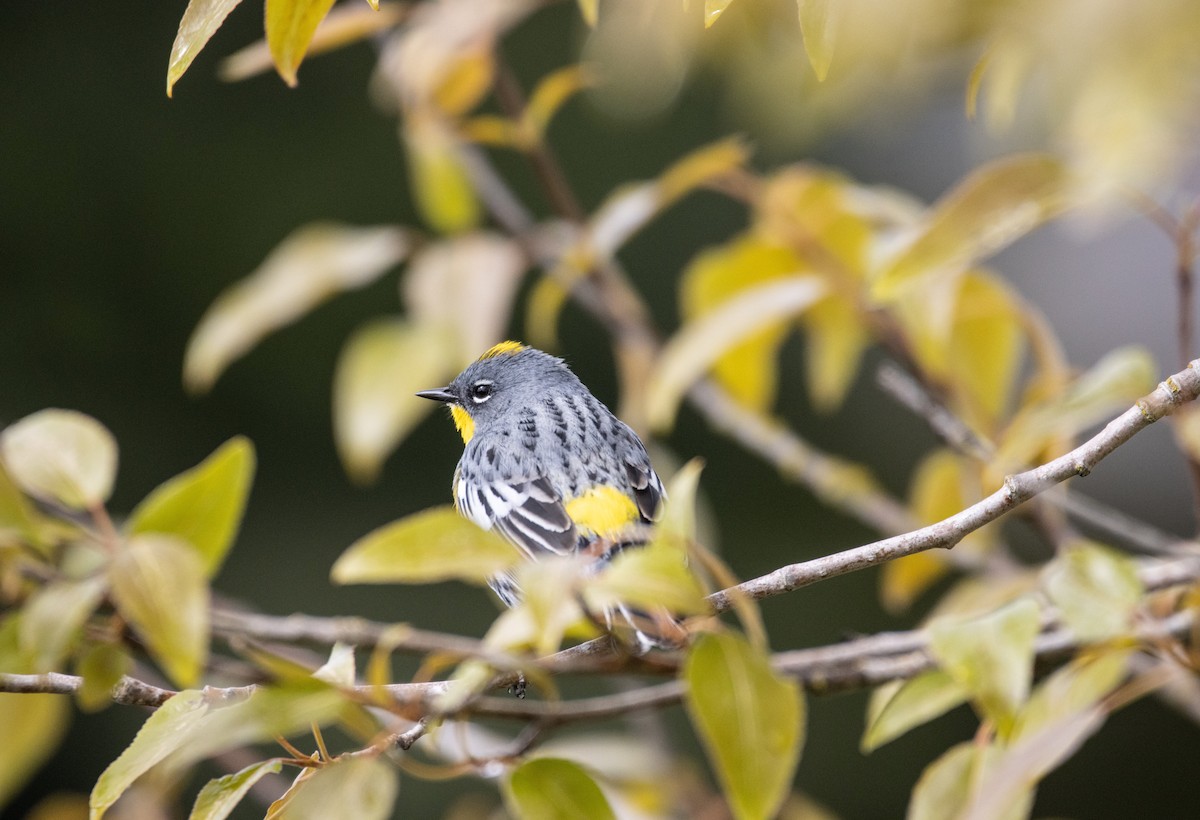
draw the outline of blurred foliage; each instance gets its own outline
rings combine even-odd
[[[816,413],[837,414],[875,354],[890,357],[963,428],[963,440],[927,454],[913,472],[903,510],[916,524],[942,521],[998,489],[1006,476],[1069,451],[1080,434],[1150,391],[1159,369],[1139,347],[1119,347],[1087,370],[1072,369],[1049,323],[990,264],[994,255],[1040,226],[1068,215],[1100,216],[1129,193],[1168,187],[1186,160],[1200,105],[1200,12],[1190,0],[1167,0],[1142,9],[1111,0],[1060,3],[832,0],[578,1],[584,62],[548,69],[525,96],[503,54],[505,42],[548,3],[533,0],[265,1],[265,38],[224,61],[222,75],[239,80],[272,68],[292,87],[306,56],[370,40],[377,54],[370,96],[395,122],[420,225],[305,224],[283,239],[255,270],[217,295],[193,332],[182,364],[185,387],[202,394],[265,339],[332,300],[394,276],[396,304],[349,334],[333,377],[333,434],[347,474],[368,483],[432,407],[412,394],[448,380],[524,315],[526,337],[554,348],[569,305],[583,305],[609,333],[625,418],[642,432],[669,432],[688,398],[719,430],[751,425],[798,439],[780,411],[783,348],[795,334],[804,339],[803,387]],[[351,647],[337,645],[321,668],[234,639],[236,661],[213,651],[210,583],[236,539],[256,467],[254,447],[240,436],[152,491],[118,524],[108,509],[118,462],[115,438],[93,417],[49,408],[10,424],[0,436],[0,673],[75,673],[81,710],[102,709],[121,676],[151,663],[180,691],[159,707],[94,785],[91,817],[129,805],[168,806],[196,764],[273,738],[311,735],[317,751],[268,757],[210,781],[195,798],[192,817],[226,818],[258,782],[289,764],[301,771],[267,817],[390,817],[404,778],[476,774],[498,781],[506,810],[521,817],[680,816],[709,795],[696,778],[674,778],[696,753],[658,748],[635,731],[530,741],[520,748],[461,717],[501,671],[522,670],[547,704],[561,695],[531,659],[603,632],[630,643],[612,612],[647,612],[693,632],[677,676],[688,717],[732,816],[828,816],[793,784],[807,732],[806,704],[796,682],[776,669],[755,604],[736,600],[737,627],[712,617],[704,594],[731,584],[731,573],[699,543],[704,509],[696,463],[677,472],[665,517],[647,548],[622,553],[601,573],[577,556],[531,563],[448,508],[427,509],[376,529],[352,544],[331,568],[334,583],[483,583],[509,571],[527,594],[495,619],[474,656],[431,657],[419,678],[457,663],[427,718],[431,735],[420,757],[384,749],[404,708],[363,700]],[[1166,685],[1162,667],[1195,668],[1182,644],[1137,640],[1138,621],[1197,600],[1151,596],[1129,556],[1046,519],[1035,524],[1055,556],[1036,570],[1023,566],[996,525],[977,530],[954,551],[912,555],[885,566],[879,596],[889,610],[904,611],[941,586],[923,627],[934,666],[873,690],[860,746],[867,753],[968,702],[981,721],[974,741],[945,750],[913,786],[909,817],[1028,817],[1038,785],[1121,707]],[[556,114],[579,94],[621,118],[647,118],[674,104],[691,74],[714,71],[725,94],[767,143],[801,139],[878,106],[896,106],[950,75],[960,84],[967,112],[995,129],[1020,131],[1031,149],[981,164],[931,204],[808,162],[756,170],[748,139],[720,139],[668,162],[648,180],[609,182],[598,206],[585,210],[558,171],[550,133]],[[693,250],[673,286],[681,324],[663,337],[620,264],[625,246],[689,194],[716,193],[744,215],[744,228]],[[70,710],[57,695],[0,694],[0,806],[11,797],[60,742]],[[168,95],[240,1],[190,0],[168,60]],[[871,522],[871,465],[854,465],[867,478],[849,489],[811,472],[810,489],[851,516]],[[552,207],[549,216],[526,210],[496,161],[511,153],[529,159]],[[1050,675],[1036,675],[1037,640],[1045,623],[1062,623],[1083,649]],[[392,683],[383,639],[366,675],[372,684]],[[353,750],[329,754],[322,726],[351,739]],[[217,678],[260,683],[254,690],[195,688]],[[1195,413],[1180,426],[1183,446],[1195,452]],[[1191,233],[1180,231],[1182,267],[1190,266]],[[716,389],[730,404],[706,406],[701,388]]]

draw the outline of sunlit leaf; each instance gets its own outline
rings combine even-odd
[[[705,591],[694,574],[688,569],[685,550],[658,540],[643,548],[624,550],[612,560],[611,565],[587,584],[584,593],[590,607],[595,610],[627,604],[637,608],[664,608],[675,615],[689,615],[706,613],[710,609],[705,600]]]
[[[672,762],[661,750],[645,743],[644,738],[633,732],[603,732],[594,730],[586,733],[570,735],[562,734],[552,737],[532,750],[531,754],[539,758],[560,758],[579,764],[606,781],[624,784],[670,776]]]
[[[981,714],[994,722],[1003,737],[1010,732],[1018,710],[1028,697],[1033,671],[1034,643],[1040,628],[1039,607],[1032,599],[1023,598],[991,614],[966,620],[938,619],[930,627],[930,649],[942,669],[968,691]]]
[[[502,339],[507,328],[516,291],[526,268],[525,257],[515,242],[498,234],[487,232],[476,232],[432,243],[415,255],[403,282],[403,297],[411,315],[419,323],[432,327],[443,326],[453,329],[452,338],[438,343],[450,346],[449,354],[454,372]],[[417,389],[440,386],[430,382]]]
[[[110,496],[117,467],[117,445],[111,433],[95,419],[73,410],[46,409],[27,416],[7,427],[0,434],[0,453],[9,476],[22,490],[41,499],[76,509],[87,509],[102,504]]]
[[[577,592],[591,574],[586,559],[578,556],[552,557],[534,562],[521,562],[512,572],[522,592],[520,604],[502,613],[489,629],[484,641],[489,645],[507,650],[531,649],[539,656],[547,655],[559,649],[564,638],[584,617]]]
[[[522,117],[522,128],[525,139],[533,143],[540,142],[554,116],[569,99],[592,83],[589,72],[582,65],[571,65],[549,73],[541,79],[532,91]]]
[[[366,483],[375,479],[384,461],[396,446],[437,405],[414,394],[418,391],[444,385],[457,370],[452,334],[440,326],[415,324],[403,319],[377,320],[358,329],[347,341],[339,357],[333,382],[333,418],[335,442],[344,467],[355,480]]]
[[[0,746],[0,806],[6,806],[32,776],[56,750],[68,727],[70,714],[70,700],[61,696],[49,694],[32,694],[0,693],[0,737],[4,738]]]
[[[375,530],[352,544],[334,564],[331,574],[335,583],[427,583],[453,579],[482,584],[495,574],[512,566],[522,559],[514,547],[495,533],[485,531],[460,515],[451,506],[440,506],[411,515]]]
[[[198,794],[189,816],[189,820],[223,820],[229,816],[253,786],[265,776],[280,773],[283,763],[277,758],[252,764],[241,770],[209,781]]]
[[[949,572],[950,567],[946,560],[938,554],[931,551],[924,551],[896,559],[884,565],[880,579],[880,591],[881,603],[889,612],[898,613],[905,611],[924,591],[928,589]]]
[[[969,693],[963,685],[941,670],[932,670],[905,681],[896,681],[877,688],[872,692],[868,709],[867,726],[860,744],[862,752],[869,752],[966,702]]]
[[[266,0],[265,11],[265,29],[267,42],[278,73],[289,86],[297,85],[297,71],[307,52],[314,33],[333,5],[334,0]]]
[[[797,0],[800,25],[805,49],[814,72],[818,80],[822,81],[826,78],[833,54],[839,19],[839,3],[835,0]]]
[[[750,148],[740,137],[730,137],[707,144],[691,152],[675,162],[661,174],[658,180],[659,196],[663,206],[671,203],[688,193],[714,179],[719,178],[744,165],[750,159]]]
[[[1024,352],[1021,307],[1002,280],[979,271],[970,271],[961,280],[947,352],[950,379],[955,391],[965,399],[963,412],[974,425],[989,432],[1006,409]]]
[[[613,811],[600,789],[583,768],[568,760],[542,757],[527,761],[514,769],[504,786],[503,792],[507,806],[515,817],[542,820],[588,820],[614,817]]]
[[[112,562],[108,575],[113,601],[119,613],[128,621],[144,642],[149,652],[172,680],[181,686],[193,685],[199,678],[208,657],[209,625],[209,595],[203,562],[198,553],[186,543],[173,537],[157,534],[144,534],[131,537]]]
[[[83,625],[99,604],[106,590],[106,581],[98,576],[81,580],[56,580],[47,584],[31,597],[22,608],[19,633],[23,656],[29,659],[29,666],[37,673],[58,671],[63,659],[71,648],[72,643],[78,639]]]
[[[1000,752],[993,746],[967,742],[952,747],[925,769],[913,790],[907,813],[908,820],[959,820],[964,817],[975,787],[994,764]],[[1033,791],[1028,789],[1012,792],[1006,796],[1006,804],[993,820],[1022,820],[1028,816],[1033,804]]]
[[[1013,734],[1013,744],[1027,739],[1064,717],[1090,708],[1114,691],[1124,680],[1128,672],[1131,650],[1122,648],[1109,650],[1076,658],[1050,675],[1037,686],[1019,715]]]
[[[480,220],[480,208],[471,182],[458,154],[458,149],[448,131],[429,117],[417,116],[409,119],[404,130],[406,153],[412,193],[423,218],[432,228],[443,234],[461,233],[475,226]]]
[[[172,49],[169,62],[166,84],[166,92],[168,97],[172,96],[173,86],[184,73],[228,15],[242,0],[190,0],[180,22]]]
[[[1046,594],[1058,609],[1063,621],[1079,639],[1085,642],[1101,641],[1126,633],[1132,626],[1132,619],[1144,591],[1132,559],[1100,544],[1084,541],[1077,541],[1061,550],[1056,558],[1043,570],[1043,584]]]
[[[728,802],[736,818],[759,818],[773,816],[787,794],[799,759],[805,731],[805,706],[796,682],[776,675],[767,657],[736,634],[705,634],[691,647],[682,673],[687,685],[684,705],[716,771]]]
[[[11,539],[17,539],[38,546],[42,543],[39,536],[33,506],[9,475],[4,463],[0,459],[0,545]]]
[[[567,301],[569,293],[562,283],[548,275],[538,278],[526,300],[525,337],[531,345],[539,349],[552,351],[558,348],[558,325],[559,317]]]
[[[664,431],[669,429],[682,396],[720,357],[755,333],[772,324],[800,314],[825,294],[825,287],[819,279],[811,276],[797,276],[746,289],[716,308],[687,324],[668,341],[652,374],[647,394],[647,416],[653,429]]]
[[[855,306],[841,294],[831,294],[817,302],[801,316],[800,322],[806,333],[807,341],[805,348],[805,376],[811,401],[818,411],[830,413],[839,407],[858,372],[858,367],[863,353],[871,342],[871,337]]]
[[[129,672],[132,667],[132,659],[122,645],[110,643],[102,643],[92,646],[82,653],[75,665],[75,672],[83,679],[81,687],[76,691],[76,700],[82,711],[98,711],[112,704],[112,692],[123,676]]]
[[[967,94],[967,113],[969,118],[973,118],[977,109],[977,99],[981,92],[984,98],[985,122],[996,132],[1003,132],[1011,126],[1014,119],[1022,88],[1034,64],[1028,44],[1015,38],[1003,37],[993,43],[971,73]]]
[[[282,820],[326,820],[333,817],[360,818],[364,820],[383,820],[392,816],[392,811],[399,788],[396,768],[388,763],[385,758],[361,756],[332,762],[318,769],[310,776],[298,781],[283,799],[277,802],[266,817]]]
[[[1023,154],[996,160],[978,168],[932,206],[923,225],[911,242],[880,269],[873,284],[873,294],[878,299],[889,300],[918,277],[943,275],[967,268],[977,261],[1001,249],[1067,208],[1072,177],[1059,160],[1045,154]]]
[[[208,577],[215,575],[234,539],[244,512],[255,469],[255,455],[252,443],[241,435],[228,441],[197,466],[176,476],[159,486],[133,510],[127,524],[129,534],[160,533],[179,537],[195,549],[201,557]]]
[[[331,648],[329,659],[322,666],[312,673],[312,677],[325,682],[331,685],[345,688],[354,686],[356,682],[356,666],[353,646],[339,642]]]
[[[396,26],[406,13],[406,7],[398,3],[390,3],[379,7],[377,2],[373,2],[374,8],[366,8],[356,3],[342,3],[332,8],[319,25],[308,46],[305,56],[314,56],[361,40]],[[220,78],[228,82],[240,81],[272,69],[274,65],[269,45],[264,39],[243,48],[221,61],[218,71]]]
[[[599,0],[577,0],[577,4],[580,10],[581,16],[587,25],[594,28],[598,19],[598,10]]]
[[[408,239],[403,230],[393,227],[357,228],[318,222],[294,231],[246,278],[224,290],[204,314],[189,341],[185,356],[184,383],[193,392],[206,392],[231,362],[235,361],[271,333],[295,321],[337,293],[367,286],[401,261],[408,252]]]
[[[793,277],[805,266],[788,248],[763,242],[756,237],[746,236],[719,247],[705,251],[694,259],[683,273],[679,289],[681,314],[686,321],[694,321],[710,313],[743,291],[765,283]],[[717,359],[713,372],[714,377],[740,402],[755,409],[766,409],[774,399],[778,381],[776,357],[787,331],[787,322],[781,321],[757,329]]]
[[[697,538],[697,497],[699,490],[699,481],[705,463],[699,458],[693,458],[684,465],[666,482],[667,498],[661,516],[656,523],[656,536],[684,546]]]

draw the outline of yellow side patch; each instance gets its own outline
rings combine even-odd
[[[604,537],[616,536],[630,524],[638,520],[640,516],[634,500],[612,486],[601,485],[593,488],[576,497],[566,501],[564,505],[567,513],[583,534]]]
[[[455,426],[462,437],[465,445],[471,440],[475,431],[475,425],[473,419],[466,410],[457,405],[450,405],[450,409]]]
[[[480,356],[480,360],[488,359],[503,355],[514,355],[527,349],[527,346],[519,342],[509,340],[496,344]]]

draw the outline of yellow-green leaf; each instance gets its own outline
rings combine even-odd
[[[278,73],[289,86],[297,85],[297,71],[306,54],[314,33],[333,5],[334,0],[265,0],[265,29],[267,42]]]
[[[1,458],[0,460],[0,545],[14,541],[20,541],[41,548],[43,544],[39,531],[33,506],[10,476]]]
[[[932,670],[905,681],[896,681],[877,688],[872,693],[868,707],[867,726],[860,744],[863,753],[872,751],[912,729],[938,717],[966,701],[969,693],[963,685],[941,670]]]
[[[535,145],[542,140],[551,120],[564,104],[580,91],[591,84],[591,75],[582,65],[571,65],[551,72],[541,79],[530,94],[528,103],[522,115],[521,125],[524,139]]]
[[[526,267],[525,256],[513,240],[495,233],[480,231],[430,243],[414,256],[403,281],[402,294],[410,316],[417,324],[429,327],[445,327],[452,331],[449,338],[436,340],[438,345],[450,347],[445,354],[451,362],[452,375],[503,338],[508,327],[513,301]],[[426,348],[434,346],[434,340],[426,340]],[[441,384],[425,383],[419,389]]]
[[[198,553],[185,542],[171,536],[156,534],[133,535],[115,558],[108,572],[114,602],[118,611],[132,626],[144,642],[149,652],[173,681],[184,687],[197,683],[207,659],[209,635],[209,595],[203,563]]]
[[[523,820],[601,820],[615,817],[612,810],[600,789],[583,768],[569,760],[554,758],[535,758],[524,763],[514,769],[504,786],[503,792],[507,806],[514,816]]]
[[[999,752],[994,746],[965,742],[952,747],[925,769],[913,790],[907,813],[907,820],[961,820],[965,815],[976,785],[986,776],[986,772],[995,765]],[[1032,807],[1033,793],[1031,789],[1015,790],[1007,796],[1007,804],[996,815],[989,815],[995,820],[1021,820],[1027,818]]]
[[[570,293],[559,280],[547,275],[537,279],[526,300],[525,329],[525,337],[532,346],[545,350],[552,351],[558,349],[558,325],[559,317],[567,302]]]
[[[333,418],[335,442],[344,467],[352,478],[364,483],[374,480],[388,455],[418,423],[435,408],[434,403],[416,396],[415,391],[443,386],[457,370],[452,333],[437,325],[415,324],[403,319],[387,319],[362,326],[348,339],[338,359],[333,386]]]
[[[269,774],[278,774],[283,767],[280,759],[272,759],[252,764],[241,770],[209,781],[198,794],[188,820],[223,820],[229,816],[254,785]]]
[[[1089,709],[1111,693],[1124,681],[1128,671],[1131,650],[1122,648],[1108,650],[1095,654],[1078,657],[1049,676],[1035,688],[1018,718],[1013,734],[1013,744],[1021,742],[1066,716]]]
[[[933,205],[915,236],[903,249],[880,268],[873,284],[873,293],[876,299],[889,300],[919,277],[944,275],[968,268],[977,261],[1001,249],[1068,207],[1072,176],[1058,159],[1044,154],[1022,154],[996,160],[977,169]]]
[[[322,666],[312,673],[312,677],[334,686],[346,688],[354,686],[356,681],[356,664],[353,646],[339,642],[331,648],[329,659]]]
[[[82,653],[75,665],[75,672],[83,679],[81,687],[76,691],[76,700],[81,710],[91,712],[105,708],[112,703],[112,690],[132,667],[132,660],[123,646],[116,644],[102,643],[92,646]]]
[[[242,0],[190,0],[180,22],[170,56],[166,84],[167,97],[172,97],[173,86],[186,71],[192,62],[232,10],[239,4]]]
[[[788,793],[804,741],[805,709],[797,682],[776,675],[767,656],[733,633],[703,635],[691,648],[682,671],[687,685],[684,705],[714,767],[730,806],[736,818],[763,818],[773,816]]]
[[[1007,407],[1024,352],[1021,305],[1001,279],[980,271],[971,271],[961,278],[946,358],[954,391],[962,397],[961,410],[970,424],[990,433]]]
[[[404,132],[411,188],[422,217],[433,228],[442,234],[455,234],[471,229],[480,221],[480,210],[473,186],[459,157],[454,138],[445,127],[424,116],[409,117]]]
[[[706,613],[710,610],[705,599],[705,591],[694,574],[688,569],[686,552],[677,546],[657,540],[641,549],[626,549],[613,559],[610,565],[587,584],[583,594],[593,612],[625,604],[641,609],[662,607],[675,615],[690,615]]]
[[[1101,641],[1124,634],[1132,627],[1132,619],[1144,591],[1132,559],[1100,544],[1084,541],[1078,541],[1064,548],[1043,573],[1043,586],[1048,596],[1058,609],[1063,621],[1079,639],[1085,642]]]
[[[216,575],[241,523],[255,469],[255,453],[252,443],[240,435],[225,443],[197,466],[168,480],[153,491],[131,513],[127,526],[129,534],[158,533],[176,536],[187,542],[201,557],[208,578]]]
[[[117,467],[117,444],[108,429],[91,417],[75,411],[55,409],[45,409],[26,416],[0,432],[0,455],[10,478],[25,492],[46,501],[62,504],[73,509],[86,509],[102,504],[110,496]]]
[[[388,763],[386,758],[361,756],[353,758],[337,760],[316,770],[312,775],[298,780],[285,796],[275,803],[266,817],[281,820],[325,820],[336,817],[354,818],[358,820],[384,820],[392,816],[392,811],[399,788],[396,768]]]
[[[686,321],[693,321],[706,315],[745,290],[766,283],[792,277],[806,266],[789,248],[764,242],[753,235],[745,235],[721,246],[704,251],[693,260],[684,271],[679,288],[681,314]],[[713,369],[713,375],[738,401],[754,409],[765,410],[775,398],[778,379],[776,357],[787,331],[787,323],[782,321],[758,329],[719,358]]]
[[[495,533],[485,531],[461,516],[451,506],[440,506],[411,515],[375,530],[352,544],[334,564],[331,575],[335,583],[427,583],[453,579],[482,584],[495,574],[511,567],[522,559],[516,549]]]
[[[981,715],[994,722],[1002,737],[1010,732],[1017,713],[1028,697],[1033,673],[1034,643],[1040,628],[1039,607],[1032,599],[1023,598],[990,614],[965,620],[945,618],[937,620],[930,627],[930,650],[944,671],[967,690]]]
[[[705,0],[704,11],[704,22],[705,28],[711,27],[725,10],[732,4],[733,0]]]
[[[699,458],[693,458],[685,464],[666,482],[667,498],[661,516],[656,523],[656,536],[683,546],[696,539],[696,514],[700,475],[704,467],[704,461]]]
[[[337,293],[367,286],[401,261],[408,254],[408,238],[403,230],[389,226],[359,228],[327,223],[314,223],[294,231],[247,277],[223,291],[204,314],[188,342],[184,366],[184,384],[193,392],[206,392],[229,365],[271,333],[294,322]]]
[[[25,783],[55,751],[66,731],[70,716],[70,700],[59,695],[0,693],[0,737],[4,738],[0,746],[0,806],[5,806],[20,790]]]
[[[782,320],[793,318],[805,310],[825,294],[825,286],[817,277],[797,276],[746,289],[716,308],[687,324],[668,341],[651,376],[647,394],[647,416],[654,429],[664,431],[670,428],[678,405],[685,392],[711,368],[719,358],[752,335]]]
[[[568,632],[580,622],[584,615],[580,605],[578,591],[591,573],[584,558],[580,556],[551,556],[538,561],[523,561],[513,569],[513,576],[522,593],[520,604],[503,612],[488,631],[485,641],[488,645],[506,650],[532,649],[539,657],[557,651]]]
[[[806,53],[818,81],[822,81],[826,78],[833,54],[839,19],[840,3],[836,0],[797,0],[800,25]]]
[[[21,610],[19,633],[22,652],[32,670],[37,673],[58,671],[63,659],[71,648],[72,643],[78,640],[83,625],[99,604],[106,590],[106,581],[99,576],[80,580],[58,580],[50,582],[30,598]]]

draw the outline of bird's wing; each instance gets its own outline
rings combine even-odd
[[[484,529],[494,529],[533,558],[546,553],[569,554],[577,547],[578,537],[574,523],[565,510],[562,499],[545,476],[484,479],[479,471],[463,469],[461,467],[455,483],[455,502],[460,512]]]
[[[632,431],[625,428],[628,437],[623,460],[626,471],[640,515],[646,523],[654,521],[660,511],[662,502],[665,497],[665,491],[661,480],[652,467],[649,456],[644,446]]]

